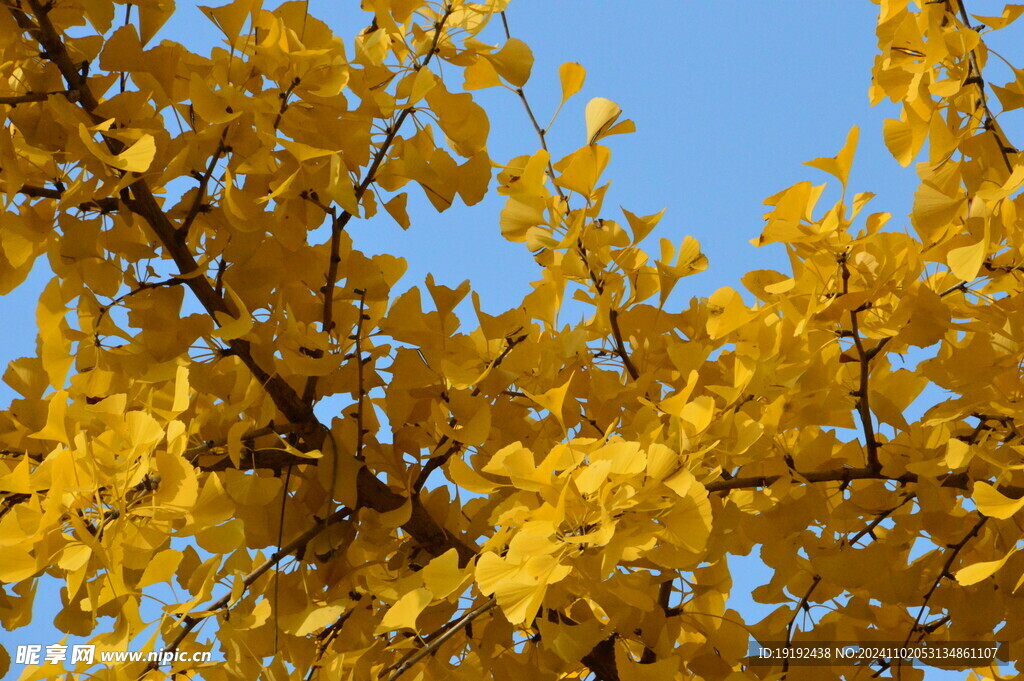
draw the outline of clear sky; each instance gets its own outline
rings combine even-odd
[[[547,120],[559,100],[557,68],[564,61],[578,61],[588,69],[585,87],[564,109],[550,137],[556,159],[584,143],[583,105],[593,96],[612,98],[637,125],[638,133],[608,139],[613,161],[605,176],[614,180],[606,206],[621,205],[640,215],[669,209],[652,240],[664,235],[677,244],[687,233],[699,239],[710,260],[709,271],[680,283],[681,296],[707,296],[722,285],[738,286],[740,275],[752,269],[786,269],[783,251],[749,245],[761,231],[764,198],[802,179],[824,182],[827,176],[800,163],[837,152],[853,124],[862,128],[850,189],[877,193],[870,209],[893,212],[892,229],[905,227],[916,180],[913,170],[901,168],[887,152],[881,138],[882,120],[895,114],[885,103],[872,110],[866,98],[875,51],[874,27],[877,7],[867,0],[718,0],[714,2],[662,0],[628,3],[605,0],[513,0],[508,13],[511,32],[532,46],[537,61],[526,92],[541,121]],[[350,226],[356,245],[372,252],[392,252],[408,258],[407,286],[421,283],[428,271],[449,286],[469,278],[491,312],[518,305],[538,270],[524,246],[503,241],[497,224],[502,198],[493,197],[479,205],[432,215],[422,200],[410,201],[413,229],[405,233],[387,219]],[[536,151],[538,142],[520,105],[511,93],[496,90],[480,96],[491,118],[490,154],[498,160]],[[48,275],[38,267],[27,285],[0,301],[0,318],[7,329],[0,344],[0,358],[5,362],[34,350],[34,299]],[[215,44],[219,37],[189,1],[158,37],[179,41],[194,49]],[[311,1],[311,15],[326,19],[351,48],[351,36],[368,23],[356,0]],[[48,624],[59,607],[47,607],[41,592],[35,624],[3,636],[5,644],[56,642],[61,636]],[[737,565],[734,607],[751,616],[756,611],[747,594],[757,583],[754,560]],[[13,393],[0,385],[0,402],[7,404]],[[930,672],[928,679],[963,678]]]

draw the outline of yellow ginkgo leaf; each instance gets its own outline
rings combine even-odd
[[[155,35],[171,16],[175,7],[174,3],[167,0],[158,0],[154,2],[144,2],[136,6],[139,13],[140,35],[141,44],[145,44]]]
[[[160,477],[160,484],[154,495],[155,502],[159,505],[178,508],[187,508],[194,505],[198,497],[198,484],[194,467],[182,457],[157,450],[154,456],[155,460],[155,471]]]
[[[182,559],[182,553],[174,549],[166,549],[155,554],[144,570],[143,574],[136,586],[140,588],[154,584],[168,582],[172,579]]]
[[[525,85],[530,76],[534,60],[531,49],[521,40],[510,37],[500,51],[487,57],[499,75],[516,87],[521,87]]]
[[[261,0],[236,0],[220,7],[199,6],[200,10],[223,32],[228,39],[229,43],[233,43],[238,37],[246,21],[252,13],[258,13],[261,5]]]
[[[16,547],[4,547],[4,557],[0,564],[0,582],[10,584],[19,582],[32,576],[38,571],[37,560],[31,554],[28,548]]]
[[[415,74],[412,81],[411,90],[408,101],[408,105],[413,105],[422,99],[430,89],[432,89],[437,83],[437,78],[428,68],[420,68]]]
[[[431,560],[424,568],[422,572],[426,588],[436,599],[444,599],[461,587],[469,576],[468,571],[459,567],[459,558],[456,549],[451,549]]]
[[[542,581],[534,582],[522,580],[512,580],[503,584],[496,592],[496,601],[511,624],[521,624],[534,616],[542,603],[547,590],[547,583]]]
[[[97,158],[106,164],[124,171],[141,173],[147,170],[155,157],[156,147],[154,136],[144,132],[133,144],[116,155],[106,150],[103,145],[94,140],[88,128],[83,124],[79,124],[79,137],[88,150]]]
[[[253,506],[262,506],[269,503],[276,497],[282,486],[282,479],[271,476],[260,476],[235,469],[229,469],[224,472],[225,478],[224,482],[225,488],[230,497],[239,504]]]
[[[479,58],[464,70],[464,78],[463,87],[466,91],[501,86],[501,80],[493,64],[487,58]]]
[[[434,596],[425,588],[416,588],[403,595],[399,600],[390,607],[378,626],[375,633],[379,634],[384,632],[402,629],[411,629],[416,630],[416,621],[420,614],[430,603]]]
[[[204,529],[196,534],[196,541],[199,547],[208,552],[220,554],[229,553],[237,549],[243,544],[245,537],[244,522],[238,518],[234,518],[223,524]]]
[[[407,230],[412,225],[407,210],[407,204],[408,194],[404,192],[399,194],[384,204],[384,208],[389,214],[403,230]]]
[[[294,625],[295,629],[289,632],[295,636],[306,636],[323,628],[338,620],[339,616],[346,610],[344,605],[329,605],[299,612],[297,616],[288,623]]]
[[[29,437],[42,440],[49,440],[68,444],[70,441],[68,437],[66,420],[68,392],[59,391],[50,396],[47,406],[47,416],[44,428],[28,436]]]
[[[593,144],[606,134],[615,123],[622,112],[621,108],[614,102],[601,96],[591,100],[587,105],[585,114],[588,144]]]
[[[623,208],[622,211],[626,217],[631,230],[633,234],[632,239],[633,244],[637,244],[645,239],[648,234],[656,227],[664,215],[667,209],[665,208],[655,214],[644,216],[638,216]]]
[[[955,276],[963,281],[970,282],[976,278],[983,265],[987,252],[988,241],[983,239],[976,243],[966,246],[953,249],[948,252],[946,257],[947,263]]]
[[[229,286],[224,286],[239,313],[235,318],[224,312],[217,312],[216,317],[220,327],[210,335],[225,340],[230,340],[242,337],[252,329],[254,321],[240,297]]]
[[[999,519],[1008,519],[1024,507],[1024,498],[1018,499],[1012,499],[1004,495],[987,482],[978,481],[974,483],[972,497],[979,512],[986,516]]]
[[[571,97],[580,91],[584,82],[586,73],[584,67],[578,63],[574,62],[565,62],[559,68],[559,76],[560,80],[562,97],[561,102],[563,104]]]
[[[849,175],[855,153],[859,135],[859,126],[852,126],[843,147],[835,157],[824,157],[805,162],[805,165],[817,168],[833,175],[839,179],[845,188],[848,183]]]
[[[1017,551],[1015,547],[1000,559],[992,561],[987,561],[973,564],[956,571],[955,576],[957,582],[963,586],[969,586],[977,583],[989,577],[1005,565],[1008,559]]]
[[[541,394],[537,395],[524,391],[527,397],[549,412],[564,426],[562,411],[565,398],[574,375],[574,372],[562,385],[551,389]]]
[[[519,573],[519,566],[506,561],[495,553],[489,551],[484,553],[478,558],[474,573],[475,580],[482,593],[486,595],[493,594],[503,582],[513,579]]]
[[[730,287],[724,287],[712,294],[708,300],[708,314],[707,329],[712,338],[720,338],[737,329],[754,317],[756,313],[747,308],[739,294]]]

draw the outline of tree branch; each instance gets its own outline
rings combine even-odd
[[[422,488],[433,471],[441,467],[454,455],[460,452],[462,448],[462,443],[454,442],[444,454],[437,456],[436,452],[450,440],[446,434],[440,440],[434,450],[435,455],[430,458],[417,476],[413,484],[413,490],[419,492]],[[484,373],[485,376],[500,365],[515,347],[529,336],[525,334],[517,337],[512,337],[522,329],[518,329],[506,338],[506,346],[498,356],[488,366]],[[478,384],[470,393],[471,397],[477,397],[482,390]],[[453,418],[449,422],[449,426],[454,427],[457,421]]]
[[[631,378],[635,381],[639,378],[639,374],[632,361],[626,349],[618,321],[618,309],[611,309],[609,312],[609,322],[612,330],[616,348],[616,352],[622,360],[625,368]]]
[[[276,425],[272,424],[267,426],[246,432],[241,438],[243,441],[255,439],[264,436],[273,434],[282,435],[296,432],[300,428],[293,424],[286,424]],[[201,445],[188,449],[184,452],[183,456],[191,461],[204,454],[211,453],[214,449],[227,446],[227,441],[210,441]]]
[[[56,65],[70,88],[79,92],[79,105],[98,123],[101,118],[94,113],[99,104],[83,74],[71,58],[61,37],[49,18],[46,7],[37,0],[23,0],[30,6],[35,18],[35,24],[17,7],[8,1],[7,6],[20,27],[32,34],[43,48],[46,58]],[[267,373],[252,356],[249,343],[241,338],[228,341],[229,348],[247,367],[290,422],[307,425],[303,434],[311,448],[318,449],[324,439],[324,428],[316,419],[311,407],[302,402],[295,390],[280,376]],[[177,237],[177,231],[160,206],[146,180],[140,176],[129,185],[133,199],[126,203],[131,210],[145,219],[183,275],[195,272],[199,267],[192,253]],[[209,315],[216,320],[218,312],[233,316],[238,312],[232,310],[223,298],[218,296],[205,276],[187,277],[187,284]],[[120,153],[125,146],[117,140],[107,137],[105,143],[112,153]]]
[[[46,101],[51,95],[63,95],[73,102],[78,92],[74,90],[62,90],[53,92],[33,92],[17,95],[10,95],[0,96],[0,105],[5,105],[16,106],[23,103],[42,102]]]
[[[364,461],[363,450],[365,441],[364,412],[366,395],[364,374],[363,370],[364,366],[362,351],[362,343],[363,327],[367,317],[365,313],[365,301],[366,293],[365,289],[360,289],[356,292],[359,296],[358,319],[354,336],[355,351],[354,358],[357,364],[357,389],[358,393],[356,415],[357,439],[355,458],[360,461]]]
[[[520,100],[530,120],[539,139],[541,146],[548,155],[548,173],[552,180],[553,185],[568,213],[568,198],[560,185],[554,182],[555,173],[551,159],[546,136],[546,131],[540,125],[531,107],[522,87],[517,87],[514,91]],[[639,374],[626,349],[618,321],[618,310],[612,308],[609,313],[609,323],[612,330],[616,353],[622,361],[625,368],[631,379],[635,381],[639,378]],[[604,284],[597,276],[589,262],[588,252],[580,237],[576,243],[578,253],[599,296],[604,293]],[[506,38],[511,39],[506,13],[502,11],[501,16]]]
[[[464,564],[476,555],[476,550],[441,527],[415,498],[411,500],[393,491],[364,466],[357,473],[358,504],[382,513],[394,510],[408,502],[413,504],[412,517],[402,528],[429,551],[441,553],[448,548],[455,548]],[[266,372],[254,359],[248,340],[234,339],[227,342],[231,353],[238,357],[302,438],[308,451],[321,449],[328,431],[314,414],[311,403],[304,400],[283,377]],[[85,77],[70,57],[59,33],[48,18],[46,7],[37,0],[24,0],[34,13],[37,23],[33,23],[21,9],[7,0],[6,5],[21,28],[34,36],[48,59],[58,67],[69,87],[80,92],[78,104],[98,123],[101,118],[94,113],[99,104]],[[129,184],[132,199],[124,204],[148,223],[182,275],[195,273],[199,266],[190,250],[177,236],[177,231],[161,207],[144,177],[138,177]],[[237,314],[215,290],[207,278],[201,275],[186,277],[187,284],[209,315],[216,320],[218,312],[233,316]],[[309,464],[310,460],[285,454],[268,463],[269,468],[279,461],[284,465],[296,463]],[[365,192],[384,157],[378,154],[361,186]],[[114,154],[123,151],[123,145],[114,138],[105,138],[106,145]],[[346,213],[334,228],[341,229],[351,216]],[[396,130],[392,130],[387,141],[393,140]],[[448,8],[446,18],[453,9]]]
[[[859,375],[859,384],[856,396],[856,407],[865,440],[868,468],[874,471],[880,471],[882,467],[879,458],[878,450],[879,444],[875,436],[870,403],[869,385],[871,360],[885,345],[884,341],[879,343],[870,353],[866,350],[860,334],[858,315],[866,308],[862,306],[849,311],[853,341],[858,353]],[[848,253],[844,252],[839,257],[842,279],[842,295],[849,294],[849,280],[851,276],[848,264]]]
[[[997,143],[1000,153],[1008,171],[1012,174],[1014,166],[1009,157],[1009,153],[1017,153],[1018,150],[1011,145],[1000,128],[988,104],[985,81],[980,68],[975,50],[968,51],[968,77],[963,84],[973,83],[978,88],[979,104],[983,113],[983,124],[985,129],[993,134]],[[963,25],[967,28],[972,28],[964,0],[956,0]],[[955,14],[954,10],[949,6],[949,0],[946,0],[947,9],[951,14]]]
[[[111,197],[103,197],[78,204],[77,208],[84,211],[100,211],[106,213],[114,212],[118,210],[120,203],[118,199]],[[63,197],[64,192],[58,189],[54,189],[32,185],[24,185],[17,191],[20,193],[31,198],[43,198],[52,199],[60,201]]]
[[[229,129],[226,124],[220,136],[215,153],[211,156],[208,165],[203,174],[198,176],[199,184],[196,195],[193,200],[186,215],[177,231],[179,237],[183,242],[187,236],[197,216],[203,211],[203,203],[207,195],[207,188],[217,164],[225,153],[231,149],[226,145],[226,137]]]
[[[907,645],[913,637],[914,633],[918,631],[923,617],[932,596],[946,577],[951,577],[950,569],[960,553],[978,533],[990,518],[979,515],[979,519],[965,536],[956,544],[949,547],[950,551],[940,571],[925,596],[912,625],[902,645]],[[923,637],[930,632],[922,631],[918,641],[923,640]],[[896,664],[901,664],[901,661]]]
[[[333,217],[331,229],[330,256],[325,285],[322,290],[324,299],[321,327],[324,333],[330,335],[334,327],[333,312],[333,303],[340,262],[340,235],[354,215],[344,209],[340,216]],[[361,200],[365,193],[376,178],[376,174],[383,163],[401,127],[413,111],[412,107],[407,107],[400,112],[394,123],[387,128],[386,134],[363,178],[356,188],[354,194],[357,205]],[[417,71],[428,66],[435,54],[446,22],[454,10],[453,6],[446,6],[444,13],[436,23],[433,37],[430,48],[422,63],[413,68]],[[317,376],[308,376],[303,393],[303,400],[308,404],[312,404],[316,397]],[[323,354],[321,350],[316,350],[314,356],[318,358]]]
[[[330,525],[345,519],[353,513],[352,509],[344,508],[317,522],[290,542],[281,548],[259,566],[242,578],[243,589],[238,598],[258,579],[282,560],[304,546],[313,538]],[[182,628],[174,638],[163,649],[163,654],[174,653],[188,635],[205,617],[186,615],[182,621]],[[229,593],[203,607],[200,611],[212,613],[229,607],[234,593]],[[159,661],[153,661],[148,664],[139,678],[159,666]]]
[[[425,657],[434,653],[448,640],[471,623],[476,618],[490,610],[497,604],[495,598],[491,598],[483,604],[468,612],[458,620],[450,625],[445,631],[428,642],[425,646],[414,652],[398,664],[388,668],[385,672],[391,671],[386,681],[395,681],[399,678],[414,665]]]
[[[855,480],[882,480],[896,482],[902,484],[918,483],[919,477],[916,473],[905,473],[898,476],[887,475],[866,467],[860,468],[846,467],[819,471],[803,472],[794,470],[786,474],[739,477],[708,482],[705,486],[709,493],[727,492],[739,489],[752,489],[769,486],[781,479],[788,478],[809,483],[830,482],[849,482]],[[933,478],[943,487],[964,490],[968,490],[973,481],[967,473],[950,473]],[[1002,494],[1019,498],[1024,496],[1024,486],[1005,484],[1000,484],[996,487]]]

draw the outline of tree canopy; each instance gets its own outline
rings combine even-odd
[[[695,238],[652,245],[661,216],[605,206],[611,137],[635,129],[616,103],[598,96],[586,104],[586,145],[556,159],[524,88],[534,67],[532,50],[503,23],[508,0],[363,0],[368,25],[355,35],[338,36],[301,1],[266,8],[257,0],[201,8],[224,40],[206,56],[155,35],[175,9],[172,0],[3,0],[0,9],[0,294],[15,290],[42,256],[54,275],[39,298],[37,353],[10,363],[3,378],[20,396],[0,416],[0,624],[11,631],[40,616],[35,589],[44,575],[64,583],[55,627],[109,650],[219,651],[211,663],[66,664],[76,678],[329,679],[683,679],[842,678],[848,667],[752,667],[748,641],[1005,641],[1024,646],[1024,543],[1024,388],[1024,159],[1005,133],[1006,114],[1024,106],[1024,71],[1010,68],[1007,84],[992,82],[987,36],[1018,20],[1024,4],[989,17],[971,14],[964,0],[880,0],[871,100],[897,103],[900,117],[884,121],[885,145],[920,180],[908,223],[868,208],[872,195],[847,186],[859,135],[854,127],[838,154],[808,162],[839,187],[800,182],[770,197],[759,244],[782,243],[790,261],[680,305],[677,282],[709,266]],[[379,214],[415,231],[410,190],[439,211],[495,193],[507,198],[494,227],[542,267],[523,303],[499,314],[487,314],[469,285],[420,284],[398,293],[403,253],[372,255],[354,226]],[[473,95],[485,88],[507,88],[535,129],[515,159],[488,156],[489,117]],[[773,576],[752,595],[775,610],[758,622],[729,607],[731,556],[759,555]],[[557,67],[563,103],[581,90],[586,70],[570,62]],[[923,669],[880,662],[867,672],[919,680]],[[24,668],[25,679],[62,676],[65,665]],[[163,601],[156,633],[139,640],[148,627],[154,593]],[[577,322],[558,318],[565,305],[587,311]],[[998,669],[978,665],[978,678],[997,678]],[[324,400],[344,407],[327,418]],[[11,664],[0,646],[0,674]]]

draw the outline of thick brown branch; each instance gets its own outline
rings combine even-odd
[[[65,90],[53,92],[33,92],[17,95],[10,95],[0,96],[0,105],[8,105],[15,106],[23,103],[42,102],[47,100],[49,96],[56,95],[63,95],[73,100],[76,95],[76,91],[72,90]]]
[[[884,340],[869,353],[866,349],[860,333],[858,315],[866,308],[859,307],[849,311],[852,336],[858,353],[859,375],[859,383],[856,395],[856,407],[865,441],[868,468],[875,471],[882,470],[878,452],[879,444],[875,435],[870,404],[870,362],[885,344]],[[849,280],[851,275],[848,264],[848,253],[844,253],[839,257],[842,279],[842,295],[849,294]]]
[[[409,500],[393,491],[364,466],[357,475],[358,504],[380,512],[395,510],[405,503],[412,503],[412,517],[402,528],[430,552],[441,553],[448,548],[455,548],[464,564],[476,554],[475,550],[443,529],[416,499]],[[230,353],[239,358],[288,421],[296,426],[296,432],[304,440],[307,451],[320,450],[328,432],[315,416],[310,402],[304,401],[295,389],[281,376],[268,374],[254,359],[248,341],[241,339],[228,340]],[[77,103],[99,123],[99,117],[93,113],[99,104],[85,77],[71,58],[60,36],[47,15],[47,9],[37,0],[25,0],[38,22],[34,24],[17,5],[7,2],[7,6],[22,29],[33,35],[43,48],[46,57],[58,67],[69,87],[81,93]],[[199,268],[193,254],[178,237],[176,229],[161,207],[146,180],[140,176],[129,185],[132,198],[124,204],[148,223],[182,275],[193,275]],[[238,313],[216,292],[208,279],[201,275],[186,277],[187,284],[209,315],[216,320],[218,313],[234,316]],[[364,192],[383,160],[383,155],[378,155],[361,186]],[[309,459],[287,455],[279,458],[284,465],[310,463]],[[123,152],[123,144],[112,138],[106,138],[106,144],[113,153]],[[334,227],[341,229],[351,216],[343,216]],[[394,129],[389,136],[387,144],[394,138]]]
[[[15,506],[31,499],[33,495],[26,493],[7,493],[0,504],[0,520]]]
[[[107,213],[117,211],[120,205],[118,199],[110,197],[105,197],[92,200],[78,204],[77,208],[84,211],[99,211]],[[52,188],[41,187],[33,185],[24,185],[17,192],[32,198],[43,198],[61,200],[64,192],[58,189]]]
[[[619,681],[620,678],[615,660],[615,642],[618,636],[613,634],[599,643],[580,660],[601,681]]]
[[[618,321],[618,310],[612,309],[609,313],[609,321],[613,334],[616,352],[623,362],[623,364],[630,377],[635,381],[639,378],[639,374],[629,355],[625,345]]]
[[[86,79],[71,58],[58,32],[50,21],[46,8],[37,0],[25,0],[31,8],[36,20],[35,25],[15,6],[7,4],[19,25],[32,34],[44,49],[46,57],[56,65],[70,88],[79,92],[79,105],[99,122],[94,112],[99,104]],[[312,448],[319,448],[323,440],[323,429],[317,421],[310,407],[303,402],[293,388],[280,376],[268,374],[253,358],[247,341],[236,339],[228,342],[231,352],[240,359],[265,389],[282,412],[293,423],[309,424],[304,435]],[[146,220],[183,275],[194,273],[199,267],[193,255],[177,237],[176,229],[162,209],[145,179],[140,177],[129,185],[133,199],[127,203],[128,207]],[[187,279],[187,284],[209,314],[216,320],[218,312],[232,316],[238,312],[231,309],[222,297],[217,295],[209,281],[203,276],[192,276]],[[106,144],[113,154],[123,150],[123,144],[112,138],[106,138]]]

